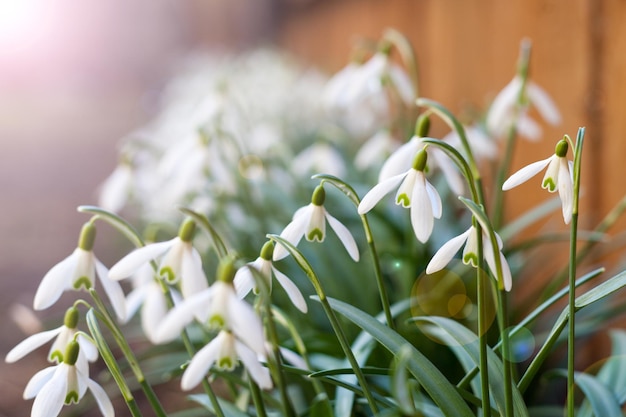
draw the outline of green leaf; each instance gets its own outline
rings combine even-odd
[[[395,331],[377,321],[375,318],[350,305],[335,299],[328,298],[329,303],[333,309],[372,335],[378,342],[392,353],[397,354],[404,346],[411,351],[410,359],[407,364],[407,368],[442,411],[446,415],[458,417],[473,417],[474,414],[453,385],[441,373],[425,356]]]
[[[326,394],[320,392],[313,400],[310,406],[309,411],[309,415],[312,417],[334,417],[332,406],[331,408],[330,402]]]
[[[609,388],[592,375],[580,372],[575,372],[575,383],[583,392],[590,403],[594,416],[609,417],[622,417],[623,415],[617,400]],[[567,371],[563,369],[554,371],[555,375],[567,377]]]
[[[408,362],[410,359],[411,352],[405,344],[396,356],[397,361],[394,367],[394,371],[392,375],[391,386],[393,395],[402,411],[406,415],[415,415],[416,413],[413,396],[414,389],[416,384],[414,380],[410,380],[407,372]]]
[[[601,299],[626,286],[626,271],[624,271],[600,284],[587,292],[576,298],[575,306],[578,309],[582,308]]]
[[[248,417],[249,415],[243,411],[239,409],[233,404],[225,400],[218,398],[219,404],[225,416],[226,417]],[[210,400],[206,394],[194,394],[189,396],[190,399],[201,405],[214,414],[215,412]]]
[[[420,326],[423,332],[439,339],[450,348],[460,360],[466,371],[470,371],[480,363],[480,357],[478,340],[478,336],[458,322],[444,317],[429,317],[425,316],[411,319],[418,324],[421,322],[431,324],[431,326]],[[503,378],[503,364],[500,359],[489,347],[487,351],[490,392],[489,393],[501,415],[505,414],[505,382]],[[529,416],[528,412],[521,394],[515,386],[513,388],[513,410],[515,416]],[[471,359],[472,363],[468,364],[463,351]]]

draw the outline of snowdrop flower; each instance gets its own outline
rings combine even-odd
[[[5,359],[6,362],[12,363],[22,358],[31,352],[55,338],[48,355],[48,361],[59,363],[64,361],[63,355],[71,342],[75,340],[80,344],[80,352],[77,361],[77,366],[82,370],[88,369],[88,361],[92,362],[96,360],[98,356],[98,351],[95,345],[87,338],[80,334],[77,336],[77,326],[79,318],[79,311],[74,307],[70,307],[66,312],[64,319],[64,324],[56,329],[40,332],[30,336],[21,342],[8,352]]]
[[[95,239],[96,231],[95,225],[90,222],[84,225],[81,231],[78,246],[72,254],[49,270],[40,283],[34,298],[34,310],[46,309],[55,303],[61,296],[63,292],[70,289],[77,290],[83,287],[88,290],[95,287],[97,277],[105,291],[117,316],[121,320],[125,320],[125,303],[124,294],[119,284],[109,278],[107,268],[97,259],[92,251]]]
[[[393,152],[383,165],[379,174],[379,183],[405,172],[411,168],[414,159],[417,152],[424,147],[423,139],[427,136],[430,125],[430,120],[428,116],[421,115],[418,119],[416,123],[415,135],[407,142]],[[464,191],[464,184],[463,179],[451,160],[440,150],[435,148],[429,151],[429,155],[431,158],[431,167],[440,169],[447,181],[452,191],[458,195],[462,195]]]
[[[498,155],[498,147],[495,141],[480,127],[476,125],[464,127],[465,133],[473,154],[477,160],[495,160]],[[442,138],[442,141],[446,142],[455,148],[458,149],[464,150],[456,130],[453,130]]]
[[[125,278],[133,274],[143,265],[158,257],[162,256],[158,271],[159,275],[164,278],[166,282],[173,284],[180,281],[181,291],[185,298],[195,294],[207,288],[207,281],[202,268],[202,263],[199,253],[192,245],[192,241],[195,230],[195,222],[188,218],[181,226],[177,237],[168,241],[150,244],[135,250],[116,263],[111,269],[109,274],[112,279],[117,280]]]
[[[111,402],[103,388],[94,381],[88,377],[88,373],[76,365],[79,355],[80,347],[78,342],[73,341],[68,344],[65,354],[63,355],[64,361],[54,366],[43,369],[33,376],[26,387],[23,395],[24,399],[35,398],[30,417],[53,417],[59,414],[64,404],[78,403],[84,396],[88,388],[92,392],[101,413],[106,417],[113,417],[115,413]]]
[[[573,181],[572,162],[567,160],[568,142],[564,139],[558,142],[555,149],[555,153],[550,157],[546,159],[532,163],[516,172],[504,182],[502,189],[506,191],[523,183],[547,167],[546,172],[542,181],[542,187],[552,193],[558,190],[562,205],[562,212],[565,224],[569,224],[571,220],[573,207]]]
[[[426,149],[421,149],[414,158],[413,166],[407,171],[380,182],[365,195],[358,207],[358,214],[364,214],[368,212],[386,195],[399,186],[395,200],[396,204],[410,209],[411,223],[416,236],[422,243],[426,242],[431,235],[434,223],[434,218],[440,218],[442,214],[442,204],[441,199],[437,191],[426,179],[423,172],[426,166],[427,158]]]
[[[293,158],[291,165],[292,171],[302,176],[313,173],[325,173],[333,175],[340,178],[345,176],[346,172],[346,165],[340,152],[329,143],[317,142],[305,149]]]
[[[168,311],[168,303],[165,295],[150,264],[145,263],[136,273],[131,276],[133,284],[133,289],[128,295],[126,299],[127,309],[127,319],[129,319],[141,308],[141,325],[145,335],[152,343],[156,343],[154,337],[158,327]],[[181,294],[172,288],[171,292],[175,305],[181,301]]]
[[[556,106],[548,94],[539,86],[529,80],[524,81],[522,77],[518,74],[496,96],[489,110],[487,117],[487,129],[494,137],[503,137],[513,124],[520,135],[532,140],[538,140],[541,134],[541,129],[537,123],[527,115],[527,111],[530,106],[534,106],[545,121],[552,125],[558,125],[561,121],[561,116]]]
[[[354,163],[357,168],[361,170],[364,170],[380,162],[390,154],[397,148],[396,140],[388,129],[384,129],[379,131],[364,143],[355,155]]]
[[[465,245],[462,258],[463,263],[467,265],[478,266],[478,236],[476,227],[472,225],[466,232],[449,240],[437,251],[427,266],[426,273],[431,274],[441,270],[448,264],[463,245]],[[482,234],[483,256],[494,277],[497,277],[496,261],[494,255],[493,247],[490,239],[483,228]],[[512,275],[507,261],[501,251],[502,247],[502,242],[499,236],[496,234],[497,239],[504,286],[506,291],[510,291],[512,284]]]
[[[272,274],[286,292],[292,303],[303,313],[307,313],[307,306],[302,294],[295,284],[284,274],[275,268],[272,263],[272,258],[274,250],[274,243],[268,240],[261,249],[260,255],[255,261],[238,270],[234,278],[234,284],[237,294],[241,298],[245,297],[253,288],[257,292],[254,275],[251,269],[255,269],[265,280],[271,292],[272,282]]]
[[[99,201],[99,205],[105,209],[115,213],[119,212],[125,205],[132,192],[133,188],[134,173],[130,162],[122,160],[119,164],[104,182],[101,186]]]
[[[212,330],[229,330],[240,340],[257,353],[261,355],[265,354],[262,323],[251,306],[237,296],[233,283],[234,276],[236,272],[233,258],[227,257],[220,262],[217,273],[217,281],[210,287],[184,300],[170,311],[164,319],[155,336],[156,343],[168,342],[176,338],[185,326],[195,318]]]
[[[348,228],[328,213],[324,206],[325,196],[325,192],[323,185],[319,185],[314,190],[310,204],[300,208],[294,213],[292,221],[287,225],[279,236],[296,246],[304,236],[308,242],[324,242],[326,235],[326,222],[328,222],[353,260],[358,263],[359,257],[359,251],[356,243]],[[288,255],[287,250],[280,245],[274,249],[273,260],[276,261],[282,259]]]
[[[261,389],[271,389],[273,385],[269,370],[261,364],[255,352],[251,348],[241,341],[231,332],[227,330],[221,330],[215,338],[195,354],[185,371],[182,377],[181,386],[183,390],[190,390],[199,384],[209,371],[209,370],[214,363],[217,369],[225,371],[230,371],[234,370],[238,361],[240,360],[254,381],[258,384]]]

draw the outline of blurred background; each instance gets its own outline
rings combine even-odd
[[[511,0],[137,0],[117,0],[82,2],[67,0],[0,0],[0,275],[3,289],[0,293],[0,356],[26,336],[11,317],[15,303],[30,306],[36,288],[45,271],[72,251],[81,225],[87,218],[74,210],[79,204],[96,204],[98,187],[116,165],[118,139],[149,120],[157,112],[159,92],[187,55],[199,50],[240,51],[269,43],[287,49],[303,62],[332,74],[348,62],[351,46],[361,37],[376,39],[390,26],[407,35],[416,49],[420,67],[421,96],[437,99],[456,113],[485,108],[497,92],[513,77],[521,38],[532,39],[531,77],[549,92],[562,112],[563,124],[555,129],[545,126],[543,142],[522,142],[512,166],[517,167],[552,154],[555,142],[566,132],[574,138],[579,125],[588,128],[584,160],[583,225],[593,227],[626,193],[623,159],[626,154],[624,103],[626,99],[626,2],[615,0]],[[26,382],[45,362],[41,354],[25,364],[11,365],[0,362],[0,416],[26,415],[31,404],[20,399]],[[546,197],[529,185],[509,203],[513,217]],[[117,254],[104,252],[100,256],[107,266],[115,262]],[[615,230],[623,230],[624,221]]]

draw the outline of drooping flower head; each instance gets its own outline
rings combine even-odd
[[[84,396],[88,389],[92,392],[101,413],[106,417],[113,417],[115,413],[111,402],[103,388],[90,378],[88,374],[88,369],[84,370],[77,365],[80,349],[79,343],[71,340],[63,356],[63,361],[57,365],[46,368],[36,373],[27,384],[23,395],[24,399],[35,398],[30,417],[54,417],[59,414],[63,406],[79,402]]]
[[[358,262],[359,258],[359,252],[358,247],[348,228],[327,212],[324,206],[325,198],[325,191],[322,184],[315,188],[309,205],[299,208],[294,214],[292,220],[281,233],[280,237],[297,246],[303,236],[307,241],[314,242],[324,242],[326,235],[326,223],[327,221],[353,260]],[[273,259],[274,261],[282,259],[288,255],[287,250],[280,245],[274,248]]]
[[[476,226],[472,225],[469,229],[462,234],[451,239],[442,246],[435,254],[427,266],[426,271],[427,274],[432,274],[441,270],[448,264],[463,245],[465,245],[462,256],[463,263],[474,267],[478,267],[478,234]],[[494,277],[497,277],[496,259],[490,238],[483,229],[482,234],[483,256]],[[502,252],[502,242],[499,236],[496,234],[502,271],[504,288],[506,291],[510,291],[512,284],[512,275],[507,261]]]
[[[425,148],[418,151],[414,158],[412,166],[409,170],[380,182],[365,195],[358,207],[358,213],[363,214],[369,212],[382,198],[393,190],[398,188],[395,199],[396,204],[410,209],[411,224],[417,239],[423,243],[427,241],[432,232],[434,224],[434,218],[440,218],[442,214],[442,201],[437,191],[426,179],[424,173],[428,155]]]
[[[303,313],[307,313],[307,306],[302,294],[295,284],[284,274],[278,270],[273,265],[272,260],[274,249],[274,242],[268,241],[263,246],[261,250],[260,255],[255,261],[238,270],[234,279],[234,285],[237,293],[240,298],[245,297],[253,288],[257,293],[257,287],[254,275],[251,269],[256,269],[266,282],[266,284],[271,292],[272,284],[272,274],[286,292],[292,303]]]
[[[34,334],[25,339],[8,352],[5,358],[5,362],[12,363],[22,358],[36,349],[54,339],[48,355],[48,361],[57,363],[64,362],[64,355],[69,344],[76,340],[80,346],[80,351],[77,361],[77,365],[83,370],[88,369],[88,362],[92,362],[96,360],[98,356],[98,351],[96,347],[89,339],[78,333],[77,327],[80,315],[78,309],[72,305],[66,312],[64,319],[64,324],[58,328]]]
[[[547,167],[541,186],[545,189],[552,193],[558,191],[562,206],[562,212],[565,224],[569,224],[571,220],[573,207],[573,163],[566,158],[568,147],[568,141],[564,139],[557,143],[554,154],[549,158],[529,164],[510,176],[504,183],[502,187],[504,191],[511,189],[525,182]]]
[[[88,222],[82,227],[78,245],[72,254],[49,270],[40,283],[34,298],[34,310],[46,309],[55,303],[65,290],[79,290],[83,288],[87,290],[95,287],[97,279],[106,293],[116,314],[121,321],[125,319],[125,301],[123,291],[118,283],[110,279],[108,269],[94,256],[93,249],[96,233],[94,222]]]
[[[197,250],[193,247],[192,242],[195,230],[195,222],[191,219],[186,219],[180,227],[178,236],[168,241],[150,244],[135,250],[120,260],[111,268],[110,277],[117,280],[129,277],[143,265],[158,257],[162,257],[158,269],[159,274],[167,283],[172,284],[180,283],[181,291],[184,297],[193,295],[207,288],[207,281],[203,271],[201,258]]]

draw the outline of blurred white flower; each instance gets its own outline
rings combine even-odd
[[[516,75],[498,94],[490,107],[486,121],[488,130],[495,138],[500,138],[507,134],[509,129],[514,126],[519,134],[531,140],[538,140],[541,135],[541,127],[527,115],[528,108],[533,105],[545,121],[552,125],[558,125],[561,121],[561,116],[556,106],[548,94],[534,82],[527,80],[525,86],[521,76]]]
[[[95,256],[92,250],[96,231],[95,227],[92,223],[88,223],[83,226],[78,246],[73,253],[50,269],[43,278],[36,292],[33,305],[35,310],[40,310],[48,308],[56,302],[66,290],[90,289],[95,287],[97,278],[107,295],[118,318],[123,321],[126,315],[124,294],[119,284],[109,278],[108,270]]]
[[[70,342],[64,356],[64,362],[44,369],[36,373],[30,380],[26,387],[23,395],[24,399],[35,398],[30,417],[55,417],[59,414],[64,404],[78,403],[89,389],[93,395],[100,411],[104,417],[113,417],[115,413],[111,402],[103,388],[94,381],[88,377],[88,373],[76,365],[80,347],[77,342]]]
[[[324,142],[317,142],[306,148],[295,156],[291,164],[292,171],[301,176],[321,173],[328,174],[341,178],[345,177],[347,169],[343,158],[341,154],[335,147],[328,143]]]
[[[119,261],[112,267],[109,273],[110,279],[119,280],[131,276],[143,265],[157,258],[162,256],[158,271],[159,275],[167,282],[171,284],[180,282],[181,292],[185,298],[204,290],[208,286],[206,277],[203,270],[201,258],[198,252],[192,245],[192,240],[195,227],[193,220],[187,219],[180,227],[179,236],[168,241],[150,244],[134,250]]]
[[[304,297],[298,288],[288,277],[273,266],[272,259],[274,249],[274,245],[272,241],[268,241],[264,245],[258,258],[253,262],[248,264],[237,271],[233,282],[238,296],[243,299],[253,288],[257,291],[256,281],[253,273],[250,269],[255,269],[265,280],[268,287],[271,292],[272,284],[272,275],[276,278],[287,294],[292,303],[303,313],[307,313],[307,306]]]
[[[281,232],[280,236],[296,247],[303,237],[308,241],[324,242],[326,235],[326,223],[327,221],[351,257],[356,263],[360,259],[358,247],[353,237],[348,228],[327,212],[324,206],[325,196],[324,188],[320,185],[314,190],[310,205],[299,208],[294,214],[292,220]],[[288,255],[288,252],[283,246],[279,245],[274,248],[273,260],[276,261],[282,259]]]
[[[396,204],[410,209],[411,224],[417,239],[424,243],[428,240],[432,232],[435,218],[440,218],[442,214],[442,204],[441,199],[437,191],[426,179],[423,171],[426,165],[427,155],[426,150],[421,149],[414,158],[413,166],[405,172],[386,179],[380,182],[365,195],[358,207],[358,214],[366,214],[386,195],[398,187],[395,200]]]
[[[477,161],[484,160],[488,160],[492,161],[496,159],[498,155],[498,148],[497,143],[480,127],[475,125],[473,126],[465,126],[464,128],[466,137],[469,143],[472,152]],[[458,134],[454,129],[442,138],[442,141],[446,142],[463,153],[465,153]]]
[[[273,385],[270,374],[269,369],[263,366],[259,361],[258,355],[247,345],[238,339],[232,332],[225,330],[221,330],[215,338],[196,353],[191,360],[182,377],[181,386],[183,390],[189,390],[198,385],[207,374],[213,364],[218,370],[229,371],[234,370],[240,359],[251,377],[259,386],[262,389],[271,389]]]
[[[131,166],[129,163],[121,162],[114,170],[105,181],[101,187],[99,199],[99,205],[106,210],[116,213],[120,211],[125,205],[133,189],[133,171]]]
[[[562,212],[565,224],[569,224],[571,220],[573,207],[573,163],[566,158],[568,148],[568,144],[567,140],[560,140],[556,146],[555,153],[549,158],[529,164],[512,175],[504,182],[502,189],[506,191],[515,187],[525,182],[540,172],[547,167],[546,172],[542,181],[542,187],[552,193],[558,190],[562,205]]]
[[[397,140],[393,137],[388,129],[382,129],[377,132],[364,143],[355,155],[354,162],[355,166],[360,170],[364,170],[384,161],[391,153],[397,149]]]
[[[476,227],[472,225],[466,232],[449,240],[437,251],[427,266],[426,273],[431,274],[441,270],[448,264],[463,245],[465,245],[462,258],[463,263],[467,265],[478,266],[478,236]],[[494,255],[493,247],[488,236],[483,229],[482,237],[483,251],[483,256],[494,277],[497,277],[496,261]],[[510,291],[512,286],[512,277],[509,265],[506,259],[502,253],[502,242],[499,236],[496,234],[503,277],[504,287],[506,291]]]

